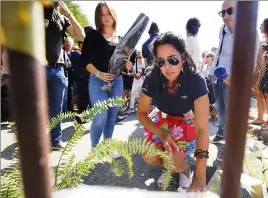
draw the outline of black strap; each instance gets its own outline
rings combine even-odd
[[[136,75],[138,70],[137,63],[137,55],[135,59],[136,71]]]
[[[226,33],[225,29],[225,25],[224,25],[222,33],[222,39],[219,51],[218,59],[217,61],[216,68],[219,64],[220,54],[221,54],[223,43],[224,37]]]

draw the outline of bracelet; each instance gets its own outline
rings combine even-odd
[[[98,79],[99,77],[100,71],[97,71],[96,76]]]
[[[208,151],[204,151],[200,149],[197,149],[194,153],[194,157],[198,158],[199,159],[205,158],[209,158],[209,152]]]
[[[67,17],[69,20],[69,18],[71,14],[70,11]]]

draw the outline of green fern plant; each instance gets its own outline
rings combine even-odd
[[[164,179],[163,190],[167,190],[167,189],[172,178],[173,162],[170,156],[165,152],[155,148],[154,144],[141,139],[133,139],[126,142],[110,139],[104,140],[91,150],[83,160],[77,161],[73,152],[72,151],[73,149],[81,139],[86,128],[81,124],[78,124],[75,120],[74,125],[75,130],[68,142],[61,155],[57,166],[53,167],[51,173],[53,176],[53,189],[54,191],[66,188],[70,188],[79,185],[79,183],[83,182],[82,177],[89,174],[95,167],[99,163],[107,163],[111,164],[113,173],[117,176],[122,176],[126,171],[124,165],[120,162],[113,159],[112,155],[115,150],[123,156],[126,160],[126,163],[128,168],[129,178],[130,178],[134,175],[133,168],[132,156],[142,154],[146,152],[148,156],[158,156],[164,161]],[[15,160],[5,171],[2,175],[1,181],[2,179],[1,197],[12,198],[23,197],[23,189],[20,164],[18,150],[16,150],[13,155]],[[107,110],[111,107],[118,106],[122,106],[126,103],[127,98],[118,97],[113,99],[97,103],[94,107],[85,111],[80,114],[70,112],[58,115],[56,118],[51,119],[48,129],[48,131],[60,123],[60,121],[78,116],[83,119],[87,119],[91,120],[100,113]],[[13,130],[15,130],[15,123],[11,123]]]

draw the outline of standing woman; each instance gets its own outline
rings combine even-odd
[[[90,72],[89,87],[89,95],[91,102],[92,107],[99,101],[101,102],[111,98],[119,97],[123,95],[123,80],[121,75],[115,78],[112,74],[108,73],[109,69],[108,67],[110,59],[115,49],[116,44],[119,43],[119,37],[116,33],[116,29],[117,23],[116,15],[113,9],[104,2],[99,2],[96,8],[95,13],[95,19],[96,31],[94,30],[88,33],[85,39],[82,51],[82,58],[86,65],[86,70]],[[101,135],[103,134],[104,139],[111,138],[113,133],[116,120],[116,116],[118,111],[118,107],[111,107],[107,111],[97,115],[93,120],[90,131],[91,141],[91,145],[92,147],[96,146],[99,142]],[[110,91],[106,92],[101,89],[106,82],[112,82],[112,87]],[[130,61],[126,61],[126,67],[130,69],[133,67]]]

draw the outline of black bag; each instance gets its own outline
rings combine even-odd
[[[211,78],[206,78],[206,81],[209,93],[208,94],[209,100],[209,104],[212,105],[216,102],[215,93],[213,83]]]

